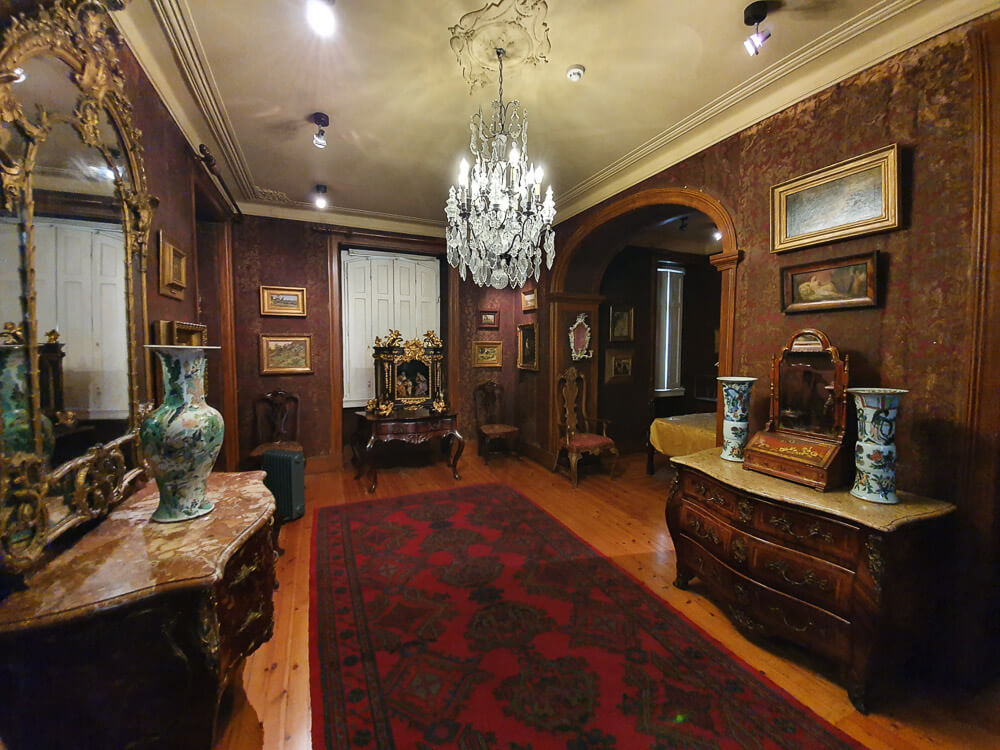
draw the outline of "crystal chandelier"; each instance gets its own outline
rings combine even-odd
[[[503,48],[496,48],[499,65],[499,95],[492,105],[491,121],[485,122],[481,110],[471,117],[470,149],[476,158],[471,173],[466,159],[461,163],[457,187],[450,188],[445,210],[448,222],[446,234],[448,263],[459,269],[460,276],[464,281],[468,267],[476,284],[501,289],[507,286],[517,288],[523,286],[530,273],[539,280],[543,250],[547,268],[551,269],[554,256],[554,234],[552,223],[555,213],[551,185],[547,188],[543,202],[541,198],[542,168],[527,164],[527,121],[518,101],[503,102]]]

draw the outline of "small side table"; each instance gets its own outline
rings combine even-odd
[[[381,416],[361,410],[354,413],[358,418],[358,428],[352,440],[353,462],[357,470],[355,478],[360,479],[367,468],[368,476],[368,492],[374,492],[377,485],[377,467],[374,454],[377,445],[397,441],[413,444],[421,444],[435,438],[441,438],[443,449],[445,442],[450,442],[450,447],[448,463],[455,479],[461,479],[457,469],[458,462],[464,450],[465,441],[457,429],[457,413],[437,414],[425,410],[400,412],[387,416]]]

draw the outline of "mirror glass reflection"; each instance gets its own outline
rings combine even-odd
[[[779,388],[780,400],[779,427],[786,429],[832,435],[837,432],[834,392],[836,369],[830,355],[824,352],[785,352],[779,368]]]
[[[34,206],[33,228],[37,334],[39,341],[39,388],[42,413],[54,427],[53,466],[75,457],[96,444],[106,442],[126,432],[129,418],[127,296],[125,266],[125,244],[116,179],[128,179],[116,131],[105,113],[99,126],[104,150],[85,145],[71,121],[79,94],[70,77],[70,68],[55,58],[33,58],[24,66],[25,80],[17,89],[26,116],[35,124],[49,128],[38,148],[32,179]]]

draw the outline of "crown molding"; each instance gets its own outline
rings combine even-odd
[[[921,4],[921,0],[885,0],[878,5],[840,25],[824,36],[765,69],[745,84],[733,89],[560,195],[557,207],[560,224],[579,213],[828,87],[928,39],[1000,7],[998,0],[953,0],[938,4],[916,17],[906,18],[894,28],[860,38],[868,32],[890,22],[904,12]],[[830,52],[845,47],[840,55],[831,57]]]
[[[309,222],[315,224],[343,226],[379,232],[388,232],[396,234],[406,234],[441,239],[445,238],[445,225],[443,221],[436,221],[390,214],[335,207],[320,211],[307,204],[280,205],[256,202],[240,202],[239,207],[244,214],[253,216]]]

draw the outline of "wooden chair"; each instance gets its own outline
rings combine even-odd
[[[254,403],[254,421],[256,446],[250,453],[251,458],[259,458],[268,450],[304,451],[298,440],[299,420],[299,397],[295,394],[278,390],[259,396]]]
[[[516,456],[518,451],[519,428],[500,422],[503,412],[503,386],[493,380],[477,385],[474,391],[474,401],[479,453],[487,466],[492,442],[502,440],[506,451],[511,452]]]
[[[558,469],[560,456],[565,452],[569,461],[571,477],[574,489],[578,484],[578,463],[582,455],[587,454],[598,456],[606,451],[613,456],[610,473],[613,477],[619,453],[614,441],[605,433],[610,420],[588,417],[586,413],[586,389],[584,376],[571,366],[557,379],[557,394],[561,401],[559,432],[559,439],[553,471]],[[595,431],[600,424],[600,434]]]

